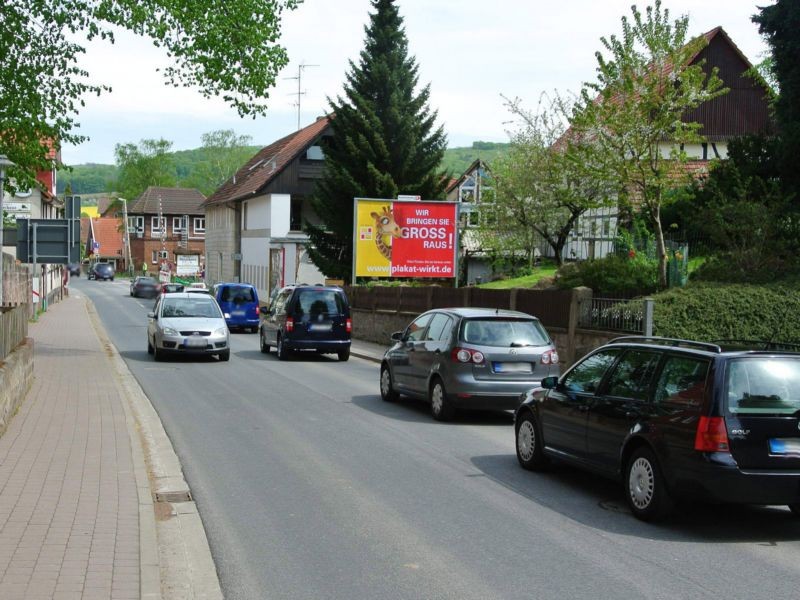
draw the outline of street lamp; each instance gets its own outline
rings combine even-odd
[[[3,234],[4,230],[3,207],[4,192],[3,190],[6,171],[9,168],[15,166],[15,163],[9,160],[6,155],[0,155],[0,309],[4,303],[3,296],[4,288],[3,284],[4,278],[2,254],[3,256]]]

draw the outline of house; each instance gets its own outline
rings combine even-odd
[[[197,275],[201,270],[205,248],[205,235],[206,219],[203,204],[207,198],[194,188],[172,188],[150,186],[127,207],[128,235],[132,264],[137,272],[145,262],[151,271],[159,270],[181,275]]]
[[[125,259],[123,249],[123,241],[122,220],[115,218],[101,218],[89,219],[88,235],[86,239],[86,255],[92,263],[99,262],[107,262],[112,263],[117,271],[125,270]]]
[[[204,205],[207,220],[206,243],[206,278],[209,283],[224,281],[239,281],[254,284],[260,296],[267,297],[273,289],[288,284],[302,282],[313,283],[323,281],[323,276],[307,256],[306,247],[310,239],[301,230],[305,220],[316,224],[320,222],[311,207],[309,199],[315,184],[322,176],[324,161],[323,147],[331,133],[330,117],[320,117],[313,123],[263,148],[207,199]]]

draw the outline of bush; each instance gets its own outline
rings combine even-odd
[[[556,279],[556,286],[563,288],[585,286],[591,288],[596,296],[627,297],[652,293],[657,289],[658,277],[658,262],[632,250],[628,256],[608,256],[602,259],[583,261],[566,265],[559,270]]]
[[[654,335],[708,341],[729,339],[769,340],[800,344],[800,282],[787,281],[769,285],[728,285],[709,283],[696,283],[683,288],[673,289],[655,296],[654,325]]]

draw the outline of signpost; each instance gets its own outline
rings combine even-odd
[[[19,261],[24,263],[39,264],[64,264],[80,262],[80,196],[66,197],[65,211],[66,219],[17,219],[17,235],[16,254]]]

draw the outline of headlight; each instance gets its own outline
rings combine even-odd
[[[168,335],[174,336],[178,336],[179,332],[176,330],[170,327],[165,327],[163,330],[163,334]]]
[[[226,319],[230,319],[231,316],[230,313],[226,313],[228,312],[224,313],[224,318]]]
[[[214,331],[213,334],[215,336],[225,336],[227,333],[227,327],[223,327]]]

